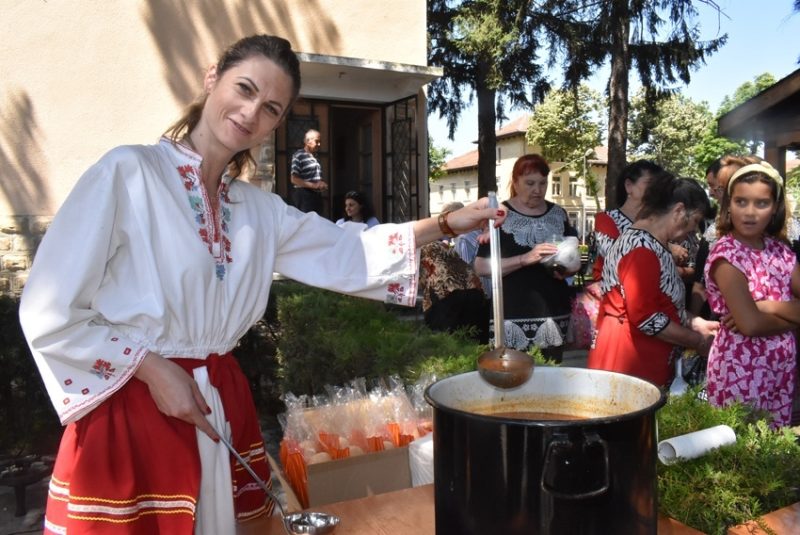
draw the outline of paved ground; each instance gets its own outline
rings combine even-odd
[[[48,478],[41,482],[28,487],[26,498],[28,513],[23,517],[15,517],[15,498],[13,489],[9,487],[0,487],[0,535],[42,534],[41,526],[47,493]],[[586,367],[586,350],[576,350],[565,352],[562,366],[573,367]],[[278,458],[278,446],[281,435],[280,429],[265,429],[265,440],[268,449],[274,458]],[[278,484],[275,489],[282,495]]]
[[[42,533],[41,527],[47,491],[47,485],[49,477],[39,483],[29,486],[27,490],[26,500],[29,512],[23,517],[15,517],[15,499],[14,490],[9,487],[0,487],[0,535],[25,534],[38,534]]]

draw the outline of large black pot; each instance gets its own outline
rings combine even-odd
[[[499,390],[487,384],[474,372],[453,376],[434,383],[425,392],[426,399],[434,408],[434,470],[436,535],[540,534],[565,535],[592,534],[655,534],[657,530],[656,431],[655,413],[667,400],[659,388],[647,381],[611,372],[572,368],[537,367],[530,381],[515,390]],[[578,416],[580,420],[525,420],[481,414],[491,405],[500,411],[531,411]]]

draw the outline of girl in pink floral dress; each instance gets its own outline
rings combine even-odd
[[[744,166],[731,177],[722,201],[718,226],[721,237],[711,249],[705,269],[709,305],[723,320],[708,357],[707,386],[709,402],[720,407],[734,401],[741,401],[772,413],[774,428],[790,424],[796,369],[796,345],[794,331],[800,323],[800,302],[792,299],[800,294],[800,275],[794,254],[785,241],[786,212],[782,178],[768,163],[764,162]]]

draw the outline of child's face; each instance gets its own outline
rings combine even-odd
[[[772,197],[772,189],[767,183],[757,181],[752,183],[736,182],[732,188],[730,204],[730,215],[734,236],[741,241],[755,247],[760,247],[762,243],[762,238],[766,228],[778,208]]]

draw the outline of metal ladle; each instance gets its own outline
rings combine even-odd
[[[507,389],[518,387],[528,381],[532,374],[535,365],[531,356],[518,350],[505,346],[505,337],[501,259],[499,229],[495,227],[495,220],[490,218],[489,225],[491,274],[494,324],[494,341],[495,349],[485,352],[479,357],[477,365],[480,376],[488,383],[498,388]],[[495,192],[488,192],[489,206],[496,209],[499,207]]]
[[[257,484],[273,501],[278,508],[281,516],[284,528],[289,535],[325,535],[333,532],[340,521],[339,516],[317,512],[307,512],[287,514],[278,498],[267,486],[264,481],[260,478],[249,464],[223,435],[217,431],[221,441],[242,466],[253,478]]]

